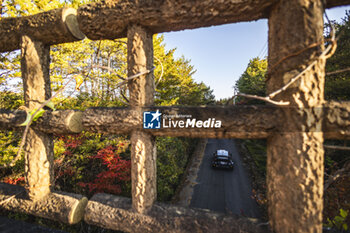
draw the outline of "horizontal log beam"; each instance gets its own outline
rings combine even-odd
[[[138,1],[125,0],[121,1],[105,1],[84,5],[78,9],[78,16],[76,10],[72,8],[62,8],[44,12],[34,15],[22,17],[8,18],[2,18],[0,22],[0,52],[12,51],[18,49],[21,35],[27,35],[34,39],[49,45],[72,42],[84,39],[84,33],[91,39],[113,39],[125,37],[128,25],[133,24],[137,24],[149,29],[151,32],[156,33],[189,29],[246,21],[251,21],[268,17],[269,9],[277,0],[266,0],[220,1],[212,0],[204,1],[200,0],[190,1],[186,0],[166,1],[162,0],[150,1]],[[341,6],[350,4],[350,0],[326,0],[326,8]]]
[[[331,101],[326,104],[325,112],[325,116],[323,120],[323,127],[324,137],[328,139],[339,139],[350,140],[350,102],[339,102]]]
[[[79,133],[84,130],[91,132],[113,134],[129,134],[133,130],[142,130],[156,136],[190,137],[209,138],[266,138],[272,133],[278,131],[280,125],[284,123],[284,115],[294,111],[284,111],[285,107],[281,108],[273,106],[264,106],[266,105],[254,106],[234,106],[226,107],[218,106],[196,107],[153,107],[143,108],[141,112],[146,111],[154,111],[158,110],[162,113],[162,117],[166,116],[183,115],[179,118],[170,117],[173,120],[186,120],[191,115],[190,119],[205,120],[213,118],[222,122],[221,128],[182,128],[178,127],[172,128],[165,128],[163,124],[162,129],[143,129],[143,117],[137,109],[121,108],[90,108],[83,112],[71,110],[62,110],[51,112],[46,112],[43,117],[33,123],[32,127],[45,133],[64,134],[68,134]],[[350,139],[350,102],[329,102],[324,105],[324,117],[322,130],[326,139]],[[24,122],[26,113],[22,111],[15,112],[8,110],[0,110],[0,130],[21,129],[18,125]],[[300,131],[299,129],[290,129],[291,132]],[[169,124],[169,120],[167,118],[164,123]]]
[[[18,126],[26,120],[26,112],[24,111],[15,111],[4,109],[0,109],[0,130],[10,130],[18,128]]]
[[[341,6],[350,5],[350,0],[327,0],[325,1],[326,3],[326,8],[329,8]]]
[[[35,201],[29,200],[28,196],[24,187],[2,183],[0,183],[0,208],[5,209],[11,211],[15,211],[29,214],[53,220],[58,221],[69,224],[73,224],[77,223],[81,221],[84,215],[84,211],[88,201],[88,199],[79,194],[75,194],[59,192],[52,193],[48,194],[45,198]]]
[[[164,233],[171,232],[175,233],[190,232],[269,232],[265,229],[257,226],[257,219],[252,219],[244,218],[233,215],[228,215],[210,212],[205,210],[185,208],[184,207],[174,206],[158,203],[154,205],[147,215],[137,213],[131,209],[131,199],[123,197],[119,197],[107,194],[96,194],[89,200],[84,218],[86,223],[96,225],[106,228],[128,232],[141,233],[155,232]]]
[[[279,107],[263,105],[257,106],[248,105],[250,106],[238,106],[224,107],[218,106],[196,107],[157,107],[145,108],[144,111],[154,111],[159,110],[163,115],[190,115],[192,120],[194,118],[205,121],[210,118],[214,118],[222,122],[222,128],[164,128],[164,124],[160,129],[144,129],[149,133],[155,136],[189,137],[200,138],[265,138],[274,132],[278,132],[281,125],[285,124],[284,120],[284,115],[294,111],[297,112],[297,108],[291,110],[290,107]],[[133,129],[143,130],[142,117],[137,111],[133,110],[117,108],[94,108],[84,111],[83,123],[84,129],[88,131],[94,132],[118,134],[120,133],[127,134]],[[350,139],[350,102],[333,102],[328,102],[323,106],[324,116],[322,130],[326,139]],[[295,128],[291,128],[290,132],[302,131],[296,125]],[[318,111],[316,107],[313,111]],[[185,118],[175,118],[178,119],[187,119]],[[315,129],[309,129],[310,132]]]
[[[34,40],[40,41],[45,44],[50,45],[77,41],[85,38],[85,35],[80,30],[76,16],[77,12],[74,8],[59,8],[30,16],[11,18],[2,18],[0,22],[0,52],[12,51],[20,48],[20,39],[23,34],[29,36]]]
[[[83,112],[75,110],[59,110],[61,111],[47,112],[44,114],[43,118],[39,118],[33,125],[34,128],[41,131],[51,133],[58,135],[59,134],[73,134],[82,132],[84,129],[82,122]]]
[[[172,120],[187,120],[188,118],[205,121],[211,118],[222,122],[221,128],[182,128],[178,127],[174,128],[165,128],[164,124],[161,129],[145,129],[145,131],[155,136],[163,136],[205,138],[265,138],[274,129],[278,114],[276,114],[277,108],[266,106],[251,106],[229,107],[212,106],[202,107],[152,107],[144,108],[143,111],[158,111],[162,113],[162,120],[167,116],[185,116],[183,117],[171,117]],[[138,111],[118,108],[92,108],[84,111],[83,122],[84,128],[86,131],[117,134],[122,133],[128,133],[132,130],[143,130],[143,117]],[[165,119],[165,123],[169,123],[168,119]]]
[[[82,122],[83,112],[74,110],[61,110],[53,112],[49,111],[44,113],[44,115],[31,125],[34,129],[39,130],[46,133],[59,134],[70,134],[79,133],[83,131],[83,127]],[[27,112],[23,111],[15,111],[0,109],[0,130],[12,130],[25,127],[24,126],[20,126],[26,119]]]
[[[173,31],[218,25],[237,22],[257,20],[268,17],[269,9],[277,0],[269,0],[219,1],[213,0],[203,1],[199,0],[193,1],[184,0],[168,1],[161,0],[149,1],[138,1],[125,0],[121,1],[106,1],[88,4],[83,6],[78,9],[78,16],[76,10],[72,8],[64,8],[56,9],[29,16],[12,18],[2,18],[0,22],[0,52],[13,51],[19,49],[20,37],[26,35],[47,45],[52,45],[71,42],[84,39],[83,31],[90,39],[113,39],[125,37],[128,25],[137,24],[145,27],[154,33]],[[350,0],[326,0],[326,8],[341,6],[350,4]]]
[[[199,120],[206,120],[210,118],[214,118],[222,122],[222,128],[174,128],[150,129],[144,130],[155,136],[173,136],[215,138],[219,138],[223,137],[230,138],[265,138],[274,129],[278,110],[277,108],[266,106],[242,106],[238,107],[158,107],[144,108],[143,111],[154,111],[159,110],[163,115],[188,115]],[[114,134],[129,134],[133,129],[143,130],[143,116],[136,110],[125,108],[91,108],[83,112],[71,110],[63,110],[52,112],[47,112],[31,126],[35,129],[46,133],[63,134],[78,133],[83,130],[91,132]],[[22,111],[15,112],[7,110],[0,110],[0,129],[7,130],[21,128],[19,125],[25,120],[26,113]],[[185,118],[176,118],[179,119],[187,119]]]
[[[88,4],[83,6],[78,9],[78,19],[81,30],[91,39],[113,39],[126,37],[127,27],[133,24],[137,24],[149,29],[153,33],[157,33],[212,26],[245,21],[252,21],[268,17],[270,7],[277,1],[275,0],[236,0],[230,1],[204,0],[176,0],[168,1],[162,0],[144,1],[123,0],[119,1],[105,1]],[[343,5],[350,4],[350,0],[328,0],[325,7],[333,7]]]
[[[240,1],[194,0],[176,0],[168,1],[162,0],[144,1],[121,0],[123,1],[106,1],[93,3],[82,6],[78,10],[78,19],[81,29],[89,39],[113,39],[126,37],[127,27],[132,24],[137,24],[149,29],[153,33],[157,33],[212,26],[243,21],[250,21],[268,17],[268,9],[275,0],[261,0],[257,1],[247,0]]]

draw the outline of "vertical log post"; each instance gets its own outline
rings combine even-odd
[[[147,213],[152,206],[156,198],[156,150],[154,137],[149,134],[136,130],[131,133],[131,156],[132,164],[131,168],[132,186],[132,203],[133,209],[139,213]],[[134,25],[129,27],[127,35],[128,39],[128,53],[127,57],[128,67],[128,75],[130,76],[146,70],[150,70],[153,65],[153,43],[152,34],[145,29],[139,26]],[[151,106],[154,102],[154,80],[152,71],[148,74],[139,77],[128,82],[129,87],[130,103],[131,108],[137,109],[142,115],[141,108],[143,106]]]
[[[324,59],[320,59],[315,66],[304,74],[301,78],[285,91],[277,96],[276,100],[290,101],[290,106],[296,108],[284,110],[285,124],[281,126],[281,132],[268,138],[267,176],[270,224],[274,232],[322,232],[323,188],[323,135],[321,127],[322,123],[321,118],[322,112],[321,108],[315,111],[305,109],[305,107],[318,107],[324,102],[324,69],[325,63]],[[323,6],[321,0],[310,1],[306,0],[280,0],[271,10],[269,18],[269,75],[267,83],[267,92],[270,93],[281,88],[319,56],[323,47]],[[315,43],[320,43],[321,45],[310,48],[295,56],[290,57],[274,67],[276,63],[285,57],[308,47]]]
[[[36,109],[47,99],[51,96],[50,79],[49,75],[50,53],[50,48],[39,41],[34,41],[28,36],[22,36],[21,41],[21,69],[23,81],[25,105],[29,111]],[[30,199],[35,200],[41,199],[50,193],[50,189],[53,181],[53,172],[52,168],[53,156],[53,143],[52,136],[43,133],[29,128],[24,148],[25,154],[25,167],[27,187],[28,194]]]

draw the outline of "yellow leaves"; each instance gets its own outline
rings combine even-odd
[[[164,106],[169,106],[178,105],[178,100],[179,102],[180,97],[174,97],[169,100],[163,100],[161,105]]]
[[[76,85],[75,89],[79,91],[80,91],[80,86],[83,84],[84,80],[82,76],[83,75],[78,74],[74,76],[75,82],[76,80]]]
[[[8,17],[17,17],[22,16],[31,15],[44,11],[46,11],[62,7],[64,4],[59,0],[17,0],[15,1],[5,0],[2,6],[3,6],[3,16]]]

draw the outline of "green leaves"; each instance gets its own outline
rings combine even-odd
[[[45,105],[54,111],[56,111],[56,109],[53,102],[51,101],[50,101]]]
[[[265,77],[267,70],[267,60],[265,59],[261,59],[258,57],[251,59],[246,70],[245,71],[240,77],[238,81],[236,82],[235,87],[236,90],[241,93],[250,94],[261,96],[265,96],[266,89],[265,84]],[[261,103],[261,101],[255,100],[246,100],[242,97],[238,97],[238,102],[242,101],[243,99],[249,104],[256,104]]]
[[[324,225],[327,227],[331,227],[329,228],[335,227],[339,230],[343,230],[347,231],[349,229],[347,224],[346,222],[346,218],[348,215],[348,211],[344,210],[345,209],[340,209],[340,214],[339,216],[335,216],[333,220],[329,220],[331,219],[327,218],[327,224]]]
[[[33,123],[35,121],[44,114],[45,110],[41,109],[38,112],[35,108],[35,110],[33,110],[28,113],[27,112],[27,117],[25,121],[21,124],[20,125],[20,126],[24,126],[28,125],[31,121],[31,118]],[[32,115],[35,114],[34,116]]]
[[[344,210],[345,209],[340,209],[340,216],[345,219],[348,215],[348,211]]]
[[[40,108],[39,110],[35,109],[31,111],[28,113],[27,114],[26,120],[21,124],[19,125],[21,126],[25,126],[35,121],[43,115],[45,111],[44,109]],[[56,109],[53,102],[51,101],[50,101],[45,105],[54,111],[56,110]],[[34,114],[36,115],[33,115]]]
[[[188,161],[189,155],[193,150],[192,146],[197,143],[193,139],[183,138],[157,137],[156,141],[157,147],[157,201],[169,201],[174,194],[176,188],[179,184],[181,175],[183,174],[186,165]]]
[[[327,59],[326,68],[325,91],[325,99],[330,100],[346,101],[350,100],[350,71],[332,74],[328,74],[337,71],[345,69],[350,68],[350,42],[350,11],[347,11],[342,23],[335,23],[336,28],[337,44],[337,49],[333,56]]]

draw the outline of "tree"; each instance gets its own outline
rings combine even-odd
[[[337,49],[335,53],[331,58],[327,59],[326,68],[326,73],[332,73],[326,76],[325,87],[325,99],[330,100],[350,100],[350,68],[350,59],[349,61],[350,53],[350,11],[346,11],[346,14],[341,23],[332,22],[336,29],[336,36],[338,37],[337,44]],[[265,77],[267,70],[267,59],[261,59],[257,57],[250,60],[247,68],[236,83],[234,88],[239,92],[261,96],[265,96]],[[247,100],[243,98],[238,98],[250,104],[261,103],[261,101],[253,100]],[[346,72],[336,73],[331,72],[348,69]],[[330,32],[326,32],[328,39]],[[330,28],[326,24],[325,29]]]
[[[1,2],[1,7],[0,18],[5,17],[14,17],[25,16],[34,14],[45,11],[65,6],[65,4],[58,0],[44,0],[40,1],[18,0],[5,0]],[[11,91],[20,89],[19,87],[21,83],[20,76],[21,78],[20,67],[20,55],[19,51],[11,51],[13,52],[0,53],[0,90]]]
[[[247,94],[251,94],[261,96],[265,96],[266,91],[265,82],[265,77],[267,70],[267,60],[258,57],[251,59],[247,67],[247,68],[236,83],[234,88],[238,92]],[[239,97],[236,102],[243,102],[249,104],[254,104],[263,103],[262,101],[243,98]]]
[[[338,37],[337,44],[337,49],[335,53],[332,57],[327,60],[326,67],[326,73],[330,73],[345,69],[349,69],[345,72],[337,73],[326,75],[325,90],[325,98],[329,100],[350,100],[350,58],[349,60],[350,54],[350,11],[346,11],[346,14],[341,23],[334,22],[336,29],[336,36]]]
[[[205,105],[213,103],[215,98],[212,93],[213,91],[203,83],[196,83],[192,77],[195,72],[194,67],[190,65],[190,61],[185,59],[184,57],[174,58],[174,53],[176,49],[172,49],[168,51],[165,50],[164,37],[162,36],[154,38],[154,49],[156,70],[155,71],[156,92],[155,101],[156,105]],[[163,67],[163,75],[160,80],[161,70],[161,64]]]

